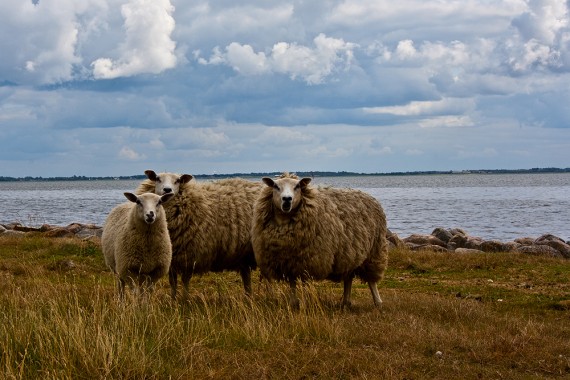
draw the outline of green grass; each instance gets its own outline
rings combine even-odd
[[[287,304],[288,288],[282,284],[261,284],[256,271],[252,300],[244,296],[239,277],[236,273],[211,274],[192,278],[189,302],[175,303],[170,300],[167,280],[163,279],[149,301],[141,303],[129,296],[123,304],[116,299],[113,275],[105,268],[99,245],[76,239],[49,239],[33,234],[22,238],[0,237],[0,340],[2,347],[0,378],[13,379],[55,378],[60,379],[185,379],[189,378],[290,379],[313,378],[334,379],[457,379],[541,379],[570,378],[570,261],[505,253],[459,255],[401,250],[391,252],[389,269],[379,287],[385,305],[379,310],[374,308],[367,286],[358,282],[353,287],[353,307],[349,310],[339,309],[343,286],[329,282],[309,283],[301,292],[301,309],[293,311]]]

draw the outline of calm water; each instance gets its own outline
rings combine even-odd
[[[381,202],[387,215],[389,228],[403,237],[416,233],[430,233],[435,227],[462,228],[472,235],[484,238],[508,241],[525,236],[537,237],[545,233],[550,233],[570,241],[570,173],[556,174],[477,174],[398,176],[324,177],[316,177],[313,183],[345,187],[358,188],[371,194]],[[108,212],[116,205],[124,201],[123,191],[134,191],[140,181],[119,181],[6,182],[0,182],[0,224],[17,221],[30,226],[38,226],[42,224],[65,225],[75,222],[102,225]]]

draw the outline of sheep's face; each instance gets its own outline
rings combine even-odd
[[[136,212],[139,219],[150,225],[154,223],[158,217],[163,211],[162,204],[166,202],[175,195],[172,193],[168,193],[161,196],[153,193],[146,193],[138,196],[131,193],[124,193],[125,197],[132,202],[136,203]]]
[[[151,170],[146,170],[145,173],[148,179],[149,179],[155,183],[155,193],[159,195],[170,193],[177,195],[180,189],[180,186],[189,182],[193,178],[192,175],[186,174],[181,175],[173,173],[161,173],[157,174]]]
[[[297,208],[302,198],[302,190],[310,183],[311,179],[309,178],[298,179],[290,178],[281,178],[274,180],[268,177],[265,177],[261,180],[268,186],[273,188],[273,204],[284,213],[289,213]]]

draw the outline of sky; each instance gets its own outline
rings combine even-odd
[[[285,171],[343,171],[377,173],[436,170],[521,169],[570,166],[570,2],[558,0],[328,0],[318,1],[296,0],[194,1],[172,0],[0,0],[0,177],[115,176],[143,174],[145,169],[193,174],[222,174]]]

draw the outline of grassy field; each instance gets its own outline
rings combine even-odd
[[[116,301],[113,277],[104,265],[100,248],[97,244],[76,239],[53,239],[29,235],[23,238],[0,237],[0,342],[2,346],[0,378],[11,379],[191,379],[460,379],[570,379],[570,261],[505,253],[463,255],[399,250],[391,252],[389,269],[379,289],[385,305],[379,310],[374,308],[367,286],[356,281],[354,288],[354,307],[348,311],[339,309],[343,286],[328,282],[310,284],[302,290],[301,310],[291,310],[287,304],[287,288],[282,285],[268,286],[254,279],[254,298],[250,301],[243,294],[239,277],[232,273],[212,274],[194,278],[189,303],[170,302],[167,282],[164,278],[149,301],[142,304],[131,298],[122,303]]]

